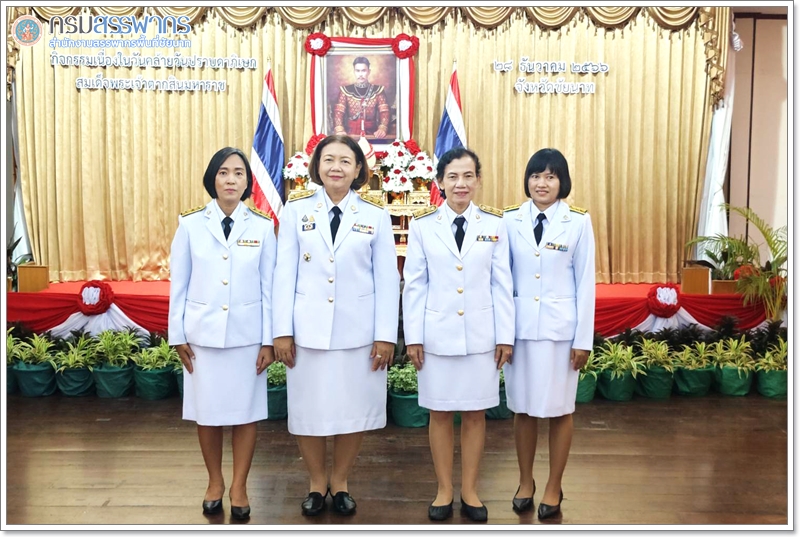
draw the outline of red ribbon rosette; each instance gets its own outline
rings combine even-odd
[[[311,156],[314,150],[321,140],[323,140],[327,135],[320,133],[322,134],[313,135],[309,140],[307,144],[305,149],[305,153],[309,156]]]
[[[307,53],[318,56],[325,56],[331,47],[331,39],[321,32],[313,33],[308,36],[305,42],[305,49]]]
[[[405,142],[406,149],[413,155],[416,156],[421,150],[417,143],[414,139],[410,139]]]
[[[410,36],[404,33],[401,33],[394,38],[391,46],[394,53],[398,58],[403,59],[409,58],[415,55],[419,48],[419,39],[415,36]]]
[[[647,296],[647,303],[650,313],[658,317],[669,318],[675,315],[680,309],[678,286],[674,284],[658,284],[651,287]]]
[[[85,315],[89,316],[102,314],[107,311],[114,300],[114,294],[110,286],[106,283],[101,281],[94,280],[86,283],[82,286],[78,303],[79,310]]]

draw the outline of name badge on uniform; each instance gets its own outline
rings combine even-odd
[[[498,242],[498,236],[484,235],[478,235],[477,237],[477,241],[480,242]]]
[[[303,225],[302,229],[303,231],[307,231],[315,229],[315,224],[314,222],[310,222]]]
[[[256,247],[260,246],[260,241],[258,240],[252,239],[240,239],[238,240],[237,241],[237,245],[240,246]]]
[[[373,226],[366,225],[360,224],[353,224],[352,231],[360,233],[371,234],[369,235],[374,235],[375,231]]]
[[[564,244],[558,244],[549,242],[545,244],[545,248],[565,252],[569,251],[568,250],[568,245]]]

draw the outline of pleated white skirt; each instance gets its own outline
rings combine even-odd
[[[572,368],[570,361],[571,341],[546,341],[516,340],[511,363],[504,365],[505,383],[508,409],[515,412],[541,418],[557,417],[573,413],[575,408],[575,402],[579,373]]]
[[[421,407],[437,411],[470,411],[491,408],[499,405],[499,371],[494,360],[494,350],[490,352],[463,356],[442,356],[425,352],[422,369],[418,373],[419,395],[418,401]]]
[[[267,386],[266,371],[259,375],[255,374],[258,355],[261,346],[257,345],[222,349],[190,345],[196,357],[193,364],[193,373],[189,374],[184,367],[183,381],[184,385],[183,408],[183,419],[194,421],[199,425],[212,426],[237,425],[255,422],[267,418]]]
[[[288,430],[291,434],[307,436],[327,436],[352,433],[383,428],[386,423],[387,370],[371,371],[372,361],[370,355],[372,344],[361,348],[329,351],[312,349],[296,346],[295,366],[287,371]]]

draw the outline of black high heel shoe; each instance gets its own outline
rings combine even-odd
[[[234,506],[231,500],[231,518],[239,520],[247,520],[250,516],[251,510],[250,506]]]
[[[222,499],[206,501],[205,499],[202,503],[203,510],[203,514],[208,515],[213,515],[218,514],[222,512]]]
[[[553,517],[557,515],[562,511],[560,507],[563,500],[563,489],[560,493],[559,502],[557,505],[549,505],[544,503],[540,503],[538,509],[538,518],[541,520]]]
[[[462,496],[461,501],[461,513],[466,516],[471,520],[475,522],[483,522],[487,521],[488,517],[488,510],[485,505],[479,507],[471,506],[465,503]]]
[[[318,492],[310,492],[301,504],[302,510],[302,514],[305,516],[315,516],[321,513],[325,508],[325,499],[330,491],[329,488],[324,495]]]
[[[512,501],[512,507],[514,511],[518,513],[522,513],[533,509],[534,504],[533,500],[536,490],[535,479],[533,485],[533,492],[531,497],[527,498],[518,498],[516,494],[519,493],[520,487],[519,487]]]
[[[251,506],[239,507],[231,505],[231,518],[239,520],[245,520],[249,518],[251,510],[250,507]]]
[[[432,501],[430,505],[429,504],[428,515],[429,519],[435,521],[442,521],[451,518],[453,515],[453,499],[449,504],[441,506],[434,506]]]

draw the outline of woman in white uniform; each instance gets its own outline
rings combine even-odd
[[[485,434],[485,409],[499,405],[499,369],[510,359],[514,340],[514,313],[507,233],[501,210],[471,203],[481,185],[480,163],[476,153],[464,148],[456,148],[444,154],[437,165],[437,180],[447,202],[440,207],[432,206],[417,213],[410,223],[404,274],[403,306],[404,334],[409,356],[419,373],[419,405],[430,410],[429,438],[438,484],[437,496],[429,507],[429,519],[442,520],[452,517],[454,497],[452,479],[454,440],[453,424],[455,411],[461,411],[461,453],[462,467],[461,512],[474,521],[486,521],[488,514],[477,493],[478,470],[483,451]]]
[[[362,150],[348,135],[328,136],[318,144],[310,160],[309,169],[311,180],[323,188],[291,196],[281,216],[275,277],[273,328],[276,358],[287,365],[288,428],[297,438],[301,454],[310,475],[309,494],[301,504],[303,515],[318,515],[325,507],[325,496],[333,494],[333,511],[343,515],[353,514],[357,505],[348,491],[348,476],[358,454],[364,431],[382,428],[386,425],[386,367],[391,364],[398,331],[399,297],[399,275],[390,215],[381,202],[360,196],[353,191],[366,184],[370,173]],[[326,439],[333,435],[333,466],[328,480],[326,464]]]
[[[533,471],[538,429],[538,418],[549,418],[549,478],[537,512],[540,520],[558,515],[563,497],[561,482],[569,453],[573,431],[572,415],[574,411],[579,370],[586,362],[592,346],[595,302],[595,247],[591,221],[586,210],[566,204],[563,200],[571,192],[571,181],[567,161],[557,149],[541,149],[529,159],[523,180],[525,194],[531,199],[521,205],[506,208],[504,216],[509,235],[516,315],[516,339],[513,363],[507,363],[504,370],[508,408],[515,413],[514,423],[515,439],[520,473],[519,488],[511,504],[516,512],[532,510],[535,490]]]
[[[248,208],[241,202],[250,196],[252,189],[252,173],[246,157],[240,150],[228,147],[220,150],[212,158],[203,177],[204,187],[212,199],[208,204],[182,213],[171,248],[170,265],[171,277],[168,333],[170,345],[175,345],[184,367],[183,419],[197,422],[199,442],[209,476],[209,482],[203,503],[204,514],[215,514],[221,511],[225,486],[221,468],[223,426],[232,426],[233,478],[230,489],[231,514],[234,518],[247,519],[250,512],[246,482],[255,446],[257,421],[267,418],[267,386],[265,370],[272,360],[271,292],[276,253],[276,239],[272,220],[268,215]]]

